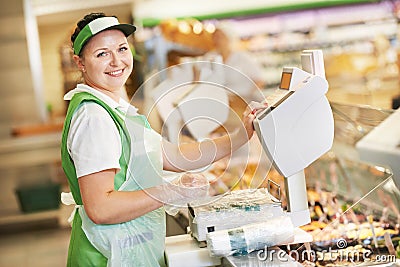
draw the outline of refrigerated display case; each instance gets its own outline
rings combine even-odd
[[[306,174],[309,206],[313,222],[301,228],[313,235],[313,242],[296,247],[281,248],[305,266],[369,266],[373,265],[390,266],[400,263],[396,257],[400,239],[400,190],[396,186],[393,180],[392,171],[382,166],[375,166],[360,160],[355,147],[356,143],[389,116],[394,111],[380,109],[367,106],[360,106],[331,103],[335,122],[335,140],[332,150],[316,161],[305,170]]]
[[[255,251],[246,255],[231,255],[222,259],[222,266],[365,266],[398,266],[400,254],[396,251],[400,250],[400,191],[393,182],[391,170],[383,166],[372,165],[359,159],[355,146],[358,141],[393,113],[393,110],[385,110],[368,106],[360,106],[331,103],[335,124],[335,139],[332,149],[305,169],[309,207],[312,219],[311,223],[301,227],[313,236],[313,242],[268,248],[261,251]],[[223,173],[218,180],[219,188],[223,188],[222,183],[226,190],[238,190],[255,186],[268,187],[266,180],[270,179],[279,186],[280,197],[283,208],[286,204],[285,199],[283,178],[272,168],[268,173],[266,177],[254,175],[257,168],[251,161],[246,167],[241,178],[235,179],[233,184],[231,178],[238,175],[233,167],[224,172],[213,169],[212,174]],[[281,261],[276,258],[267,260],[261,256],[273,251],[286,255]],[[269,187],[271,194],[278,197],[278,190]],[[259,165],[267,165],[259,161]]]

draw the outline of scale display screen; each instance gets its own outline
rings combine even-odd
[[[282,72],[281,82],[279,88],[282,89],[288,90],[289,89],[292,75],[292,73],[286,72]]]

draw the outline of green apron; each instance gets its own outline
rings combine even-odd
[[[122,154],[119,160],[121,169],[114,178],[114,190],[138,190],[156,185],[160,182],[157,174],[161,174],[162,164],[160,151],[155,148],[161,144],[154,142],[149,142],[146,137],[151,129],[145,117],[141,115],[132,116],[122,119],[115,110],[111,108],[99,99],[89,93],[83,92],[74,95],[70,102],[66,117],[63,131],[61,151],[62,157],[62,165],[68,179],[70,189],[76,204],[80,206],[73,219],[67,266],[113,266],[110,259],[109,251],[98,252],[102,247],[94,242],[97,236],[102,236],[95,231],[89,240],[82,228],[82,218],[85,226],[90,225],[89,231],[105,230],[110,233],[116,230],[115,234],[122,229],[127,232],[124,239],[116,240],[118,246],[113,246],[114,254],[129,257],[132,264],[121,264],[121,266],[165,266],[164,257],[165,215],[163,207],[129,222],[115,225],[95,225],[85,214],[80,193],[79,185],[74,165],[67,149],[67,138],[72,117],[75,111],[86,101],[95,102],[107,110],[120,132],[122,147]],[[157,177],[157,179],[146,179],[149,177]],[[150,150],[150,154],[142,148]],[[125,255],[119,254],[121,250]]]

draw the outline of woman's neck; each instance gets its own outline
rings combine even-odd
[[[121,89],[119,90],[110,90],[102,88],[97,87],[90,84],[91,83],[87,83],[85,84],[96,90],[108,96],[114,100],[114,101],[119,102],[121,96],[120,91],[121,93]]]

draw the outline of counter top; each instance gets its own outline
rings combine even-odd
[[[54,133],[51,133],[21,137],[17,137],[0,140],[0,169],[8,168],[29,166],[56,161],[61,159],[60,151],[61,137],[61,132]]]

